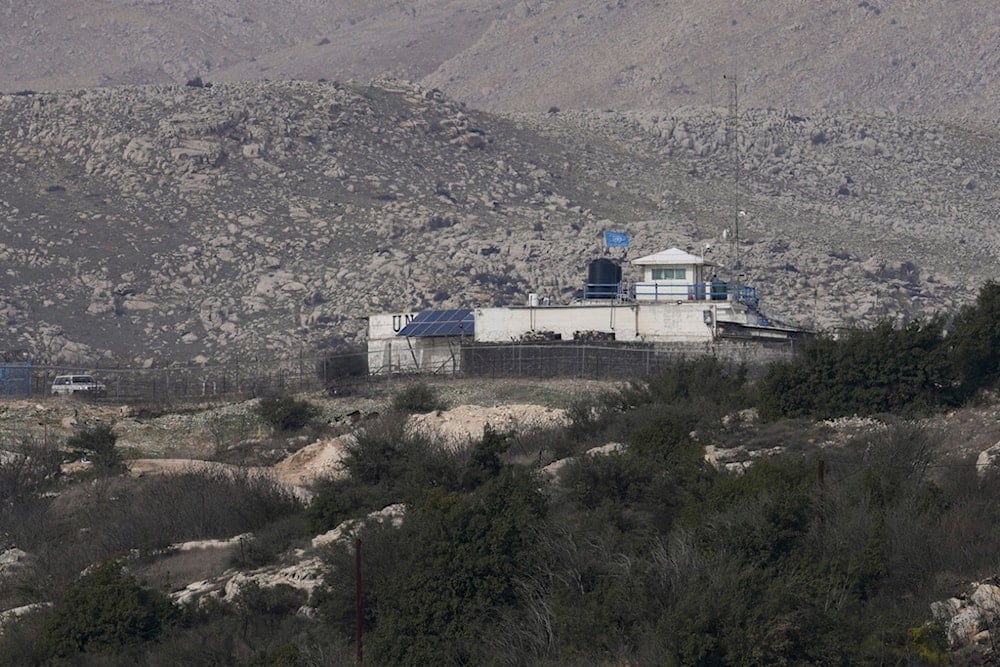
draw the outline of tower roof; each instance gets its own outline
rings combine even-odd
[[[637,265],[654,265],[661,266],[694,265],[715,266],[715,264],[706,260],[702,257],[690,254],[678,248],[671,248],[666,250],[632,260],[631,263]]]

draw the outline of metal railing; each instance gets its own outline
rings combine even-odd
[[[759,306],[759,298],[756,288],[741,284],[716,280],[696,283],[668,283],[653,281],[634,282],[629,285],[625,283],[585,283],[583,291],[584,299],[597,301],[604,300],[665,301],[732,301],[746,305],[756,310]]]
[[[627,296],[627,290],[621,281],[616,283],[585,283],[583,291],[583,297],[587,300],[621,300]]]

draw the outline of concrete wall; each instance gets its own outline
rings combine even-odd
[[[717,316],[708,302],[682,302],[680,303],[656,303],[644,304],[639,308],[638,331],[644,340],[654,342],[712,342],[714,327],[705,321],[705,312],[709,311],[713,320]]]
[[[582,305],[527,308],[485,308],[476,310],[475,342],[510,342],[531,331],[549,331],[561,334],[562,340],[572,340],[575,331],[614,332],[616,341],[630,342],[641,340],[652,342],[710,342],[713,338],[713,326],[705,323],[705,311],[711,312],[713,320],[720,315],[732,317],[731,306],[721,307],[708,302],[684,302]]]
[[[401,312],[399,313],[389,313],[370,315],[368,318],[368,340],[389,339],[395,337],[403,327],[411,321],[419,313],[415,312]]]
[[[582,305],[499,308],[488,308],[476,309],[475,342],[508,342],[519,339],[523,334],[532,331],[550,331],[561,335],[563,340],[572,340],[575,331],[591,331],[614,332],[616,340],[631,341],[636,340],[636,305],[604,304],[597,305]]]
[[[414,312],[399,312],[401,313],[378,314],[369,316],[368,337],[368,364],[370,375],[384,375],[392,373],[452,373],[457,370],[456,365],[459,359],[457,339],[442,337],[419,337],[407,338],[396,335],[418,314]]]
[[[456,337],[409,338],[396,337],[368,341],[368,354],[369,374],[374,375],[386,375],[398,373],[452,374],[457,371],[460,360],[460,339]]]

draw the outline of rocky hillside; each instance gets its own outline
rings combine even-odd
[[[197,76],[219,80],[355,77],[365,81],[384,74],[416,81],[475,42],[492,21],[504,15],[516,2],[504,0],[483,8],[467,0],[434,0],[401,2],[397,0],[342,0],[332,4],[299,0],[207,0],[201,3],[154,0],[86,0],[69,4],[44,0],[30,3],[8,2],[0,6],[0,90],[38,89],[45,90],[102,86],[183,83]]]
[[[842,3],[771,0],[767,2],[634,0],[581,0],[574,2],[534,0],[520,3],[506,19],[493,25],[472,48],[462,51],[424,80],[481,109],[546,110],[551,104],[565,108],[653,109],[683,105],[727,105],[729,89],[723,74],[736,75],[743,105],[764,108],[774,107],[879,110],[908,115],[951,116],[969,120],[998,119],[1000,52],[996,47],[996,3],[991,0],[952,2],[945,0],[864,0]]]
[[[583,283],[587,262],[599,254],[602,229],[624,229],[632,234],[631,258],[675,245],[709,253],[731,275],[741,271],[762,289],[770,315],[789,322],[826,327],[952,308],[971,299],[982,282],[994,276],[1000,235],[996,227],[999,147],[996,128],[864,113],[749,111],[740,117],[738,188],[724,112],[692,108],[666,113],[591,112],[505,115],[472,111],[432,90],[389,82],[364,86],[322,82],[263,82],[206,86],[158,86],[0,96],[0,315],[0,350],[27,349],[38,358],[79,362],[100,355],[128,362],[210,361],[266,350],[285,353],[355,338],[367,313],[444,306],[519,303],[530,290],[568,302]],[[731,238],[737,209],[740,223],[739,270]]]
[[[880,110],[909,115],[998,120],[1000,66],[994,0],[865,0],[841,3],[772,0],[768,2],[636,0],[496,0],[487,4],[468,0],[380,0],[319,3],[304,0],[169,2],[158,0],[82,0],[71,3],[44,0],[0,4],[0,91],[45,90],[113,85],[182,83],[197,76],[219,82],[258,79],[368,79],[384,76],[418,80],[478,109],[544,111],[553,105],[562,108],[662,109],[685,105],[726,106],[729,89],[723,73],[736,74],[745,106]]]

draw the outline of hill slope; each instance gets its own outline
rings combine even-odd
[[[204,87],[144,87],[0,97],[0,316],[0,350],[28,349],[39,359],[83,360],[98,354],[128,361],[219,360],[251,350],[287,353],[355,337],[368,313],[429,307],[521,302],[529,291],[568,301],[583,283],[587,261],[599,255],[602,229],[625,229],[634,236],[631,258],[671,246],[705,248],[734,274],[735,248],[721,240],[740,206],[741,269],[764,293],[771,316],[820,327],[949,308],[972,299],[981,282],[995,275],[998,248],[996,179],[1000,148],[995,129],[857,113],[747,112],[740,127],[741,183],[736,190],[723,112],[684,108],[671,115],[597,112],[497,115],[470,111],[434,92],[388,82],[377,86],[262,82]]]
[[[730,84],[722,75],[736,73],[744,106],[870,110],[971,120],[1000,119],[1000,56],[994,0],[879,0],[834,4],[788,0],[753,3],[724,0],[677,2],[662,0],[499,0],[486,4],[462,0],[429,0],[317,3],[304,0],[172,2],[153,0],[86,0],[69,4],[47,1],[0,6],[0,91],[35,90],[152,83],[182,83],[196,76],[217,82],[262,79],[368,79],[384,76],[418,80],[478,109],[537,111],[586,108],[655,109],[685,105],[726,106]]]
[[[997,48],[996,4],[987,0],[966,2],[891,0],[833,3],[776,0],[763,3],[726,1],[668,2],[661,0],[580,1],[576,2],[531,2],[520,5],[518,14],[494,25],[475,46],[456,55],[424,81],[478,108],[541,111],[552,105],[567,108],[653,109],[683,105],[727,105],[730,83],[722,76],[736,74],[743,106],[763,108],[812,108],[890,111],[907,115],[947,116],[967,119],[998,118],[1000,52]]]

